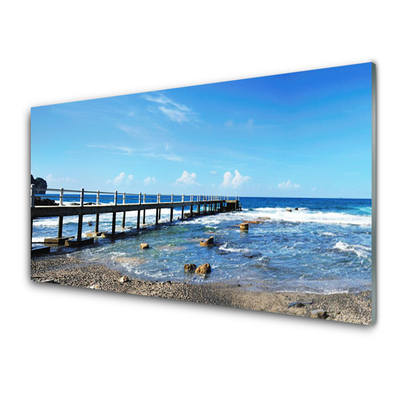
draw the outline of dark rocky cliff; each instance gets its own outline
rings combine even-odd
[[[31,177],[31,184],[35,184],[36,194],[45,194],[46,192],[47,187],[47,183],[44,179],[40,177],[34,178],[32,174]]]

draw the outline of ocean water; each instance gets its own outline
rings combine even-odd
[[[199,284],[206,282],[220,282],[238,284],[250,290],[290,291],[324,293],[355,292],[371,289],[371,199],[256,198],[245,197],[240,199],[243,210],[239,212],[224,213],[181,221],[176,219],[180,214],[180,209],[176,209],[173,222],[154,227],[155,211],[146,212],[147,229],[137,232],[134,228],[131,233],[118,240],[99,239],[95,245],[78,250],[64,249],[68,256],[101,262],[129,276],[143,279],[161,281],[184,281]],[[40,242],[46,237],[57,236],[58,218],[44,218],[33,221],[33,242]],[[213,272],[206,277],[184,273],[183,266],[187,263],[201,264],[210,263]],[[76,235],[78,217],[64,217],[63,235]],[[111,231],[111,215],[102,214],[100,218],[100,230]],[[241,232],[238,226],[241,221],[263,219],[262,224],[249,224],[249,232]],[[137,212],[127,212],[126,217],[126,226],[136,226]],[[201,247],[198,242],[213,235],[216,247]],[[88,223],[95,220],[95,216],[85,216],[83,233],[94,230]],[[169,222],[169,210],[163,210],[161,221]],[[150,250],[140,250],[139,246],[143,242],[149,243]],[[122,217],[122,212],[117,217],[117,224],[121,225]]]

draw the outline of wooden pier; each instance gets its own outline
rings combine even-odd
[[[181,220],[192,217],[221,212],[240,210],[239,199],[225,196],[193,195],[148,195],[144,193],[132,194],[113,192],[87,191],[83,190],[47,189],[47,192],[56,192],[51,194],[37,196],[34,185],[31,185],[31,238],[33,230],[33,220],[42,217],[58,217],[58,228],[56,237],[46,239],[44,244],[78,246],[93,243],[93,238],[101,235],[113,238],[125,230],[126,212],[137,211],[136,230],[141,229],[141,224],[146,225],[146,210],[156,210],[155,225],[158,225],[161,217],[161,210],[169,210],[169,221],[173,222],[174,209],[178,208]],[[64,216],[78,216],[77,238],[63,237],[63,220]],[[82,237],[83,215],[95,215],[94,232],[91,233],[91,237]],[[99,231],[100,215],[108,213],[112,215],[112,225],[111,232],[103,233]],[[122,222],[121,229],[117,232],[116,219],[117,213],[122,213]],[[185,208],[189,210],[185,214]]]

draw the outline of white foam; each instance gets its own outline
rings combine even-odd
[[[199,224],[208,225],[209,227],[216,226],[225,221],[233,221],[244,218],[248,220],[255,220],[264,218],[266,223],[269,221],[279,221],[299,223],[315,223],[331,225],[346,225],[371,226],[371,216],[365,216],[355,215],[337,212],[331,212],[311,211],[306,208],[300,208],[297,210],[287,211],[286,208],[271,208],[265,207],[250,210],[246,209],[241,212],[231,213],[226,213],[209,216],[205,216],[199,219],[181,222],[184,224]]]
[[[227,243],[224,243],[220,248],[221,250],[229,252],[234,252],[241,253],[250,252],[250,249],[244,248],[231,248],[227,246]]]
[[[365,246],[361,245],[350,245],[344,242],[340,241],[335,244],[333,248],[340,251],[345,252],[351,252],[355,253],[358,257],[363,258],[367,258],[369,257],[370,247]]]

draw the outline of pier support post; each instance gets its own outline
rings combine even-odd
[[[96,214],[95,229],[96,236],[99,231],[99,213]],[[98,189],[96,197],[96,205],[99,205],[100,203],[100,192]]]
[[[138,210],[137,213],[137,230],[141,229],[140,228],[140,210]]]
[[[147,210],[143,209],[143,225],[145,225],[145,215],[146,211]]]
[[[78,217],[78,224],[77,241],[79,245],[81,243],[82,235],[83,216],[81,213]]]
[[[80,213],[78,217],[78,225],[77,240],[78,246],[81,242],[82,236],[83,214],[83,213]],[[81,189],[80,200],[80,207],[83,208],[84,204],[84,188]]]
[[[198,204],[197,207],[197,212],[200,216],[200,204]]]
[[[116,212],[113,212],[112,215],[112,234],[113,238],[115,236],[116,226]]]
[[[123,212],[122,225],[122,229],[126,228],[125,227],[126,219],[126,213],[124,210]],[[123,192],[123,204],[127,204],[125,202],[126,198],[126,194],[127,193]]]
[[[95,229],[95,230],[96,235],[99,231],[99,214],[96,214]]]
[[[155,224],[158,225],[158,208],[156,208],[156,215]]]
[[[61,238],[62,238],[63,221],[63,216],[60,216],[58,220],[58,236],[56,237]]]
[[[190,215],[192,218],[193,214],[193,205],[191,205],[190,208]]]
[[[112,237],[116,236],[115,235],[116,229],[116,212],[115,210],[112,214]],[[115,207],[117,205],[117,201],[118,195],[117,191],[115,191],[114,198],[114,203]]]
[[[173,220],[173,208],[171,208],[170,211],[170,222],[174,221]]]
[[[185,219],[184,218],[184,206],[182,206],[181,213],[181,220]]]

